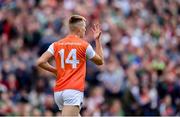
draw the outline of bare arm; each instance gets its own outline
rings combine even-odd
[[[39,66],[39,67],[52,73],[55,75],[57,74],[56,68],[49,64],[48,61],[53,55],[49,52],[47,50],[46,52],[41,55],[41,56],[37,61],[37,66]]]
[[[95,56],[90,60],[92,61],[96,64],[98,65],[102,65],[104,62],[103,52],[102,45],[100,39],[101,35],[101,31],[99,25],[100,24],[96,24],[95,26],[94,24],[94,28],[92,30],[94,34],[95,41],[96,45],[96,52]]]

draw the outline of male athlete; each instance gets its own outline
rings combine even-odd
[[[79,15],[73,15],[69,20],[69,30],[70,30],[69,34],[65,38],[61,39],[58,41],[51,44],[46,52],[42,54],[42,55],[37,61],[37,65],[46,70],[50,72],[51,72],[57,76],[56,83],[54,90],[54,95],[55,101],[59,108],[62,112],[62,116],[78,116],[79,114],[83,99],[84,93],[83,95],[85,81],[86,67],[86,60],[89,59],[93,62],[98,65],[102,65],[104,61],[103,54],[102,46],[100,41],[101,31],[99,25],[100,24],[95,24],[92,30],[94,34],[94,37],[96,45],[96,51],[94,51],[91,45],[83,39],[85,35],[86,27],[86,19],[83,17]],[[56,68],[52,66],[48,63],[48,60],[54,56],[56,63]]]

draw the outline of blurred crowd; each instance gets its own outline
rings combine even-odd
[[[92,34],[90,29],[95,22],[100,22],[102,30],[102,41],[105,60],[105,64],[99,67],[87,61],[87,70],[85,90],[85,96],[83,106],[81,110],[81,115],[86,116],[115,116],[138,115],[149,116],[153,115],[170,116],[180,116],[180,0],[0,0],[0,115],[9,115],[40,116],[58,116],[60,113],[54,101],[53,94],[53,87],[56,79],[51,74],[36,67],[35,62],[40,55],[47,50],[48,46],[53,42],[62,38],[68,34],[68,18],[73,14],[83,15],[87,20],[87,29],[85,39],[94,47],[95,45]],[[54,64],[53,58],[51,63]]]

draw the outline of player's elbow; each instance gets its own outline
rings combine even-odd
[[[104,60],[100,60],[95,64],[98,65],[103,65],[104,64]]]
[[[41,65],[42,63],[43,65],[43,61],[40,57],[36,62],[36,66],[40,67]]]
[[[99,54],[98,56],[97,53],[95,57],[90,60],[97,65],[103,65],[104,63],[104,58],[99,56]]]

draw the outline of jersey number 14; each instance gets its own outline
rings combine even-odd
[[[71,64],[73,69],[77,68],[77,64],[79,64],[79,60],[77,60],[76,52],[77,50],[76,49],[72,49],[69,53],[67,58],[66,59],[65,61],[64,54],[65,50],[63,49],[62,48],[59,52],[61,59],[61,68],[65,69],[64,68],[65,66],[65,62],[67,64]],[[72,58],[70,61],[71,56]]]

